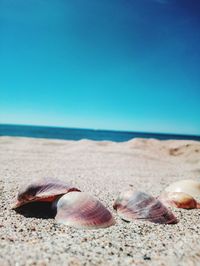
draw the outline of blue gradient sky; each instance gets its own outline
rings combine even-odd
[[[55,0],[0,0],[0,123],[6,123],[47,125],[107,129],[195,134],[200,135],[200,0],[194,0]]]

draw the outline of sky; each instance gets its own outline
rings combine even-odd
[[[59,126],[85,128],[156,132],[200,135],[200,4],[200,0],[28,0],[0,0],[0,123]]]

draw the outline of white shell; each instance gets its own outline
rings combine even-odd
[[[165,191],[172,192],[183,192],[188,194],[195,198],[196,197],[200,197],[200,182],[199,182],[195,180],[181,180],[174,183],[173,183],[166,188],[165,187]]]
[[[168,206],[177,207],[175,208],[192,209],[199,208],[199,203],[190,195],[186,193],[182,192],[167,192],[165,191],[160,195],[158,199],[165,205]]]

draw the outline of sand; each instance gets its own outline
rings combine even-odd
[[[200,265],[200,210],[192,210],[172,209],[180,221],[177,225],[162,225],[139,221],[128,223],[121,220],[112,208],[113,201],[121,190],[133,188],[139,189],[156,196],[171,182],[188,178],[200,180],[200,142],[194,141],[165,141],[137,139],[122,143],[108,142],[98,142],[86,140],[74,141],[5,137],[0,137],[0,203],[1,207],[0,222],[0,265],[116,265]],[[113,212],[117,222],[115,226],[104,229],[92,230],[81,230],[57,224],[53,218],[46,219],[31,217],[25,217],[9,208],[22,182],[43,177],[55,177],[70,182],[82,190],[90,193],[99,198],[109,210]]]

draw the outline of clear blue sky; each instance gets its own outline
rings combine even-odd
[[[29,124],[107,129],[194,134],[200,135],[200,0],[194,0],[28,0],[0,0],[0,123]]]

